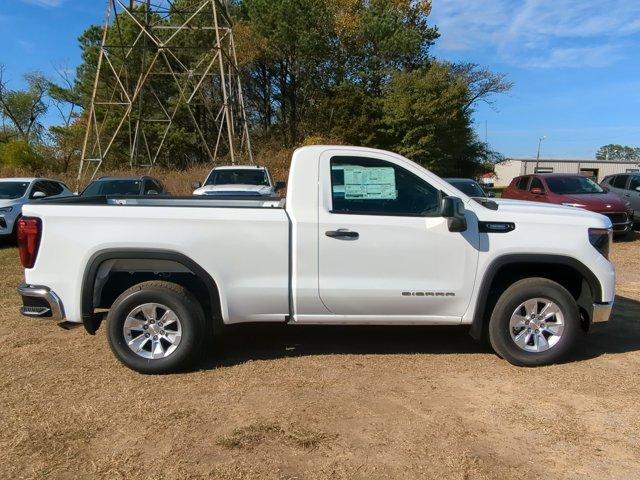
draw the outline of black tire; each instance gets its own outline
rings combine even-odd
[[[205,331],[205,317],[201,306],[191,293],[181,286],[170,282],[162,281],[149,281],[135,285],[120,295],[113,304],[107,317],[107,336],[110,347],[116,357],[126,366],[138,372],[146,374],[164,374],[183,370],[189,367],[199,356]],[[139,306],[149,303],[155,303],[163,305],[172,310],[178,318],[182,333],[180,341],[175,350],[165,357],[152,359],[143,357],[133,351],[128,345],[123,328],[128,315]]]
[[[560,284],[544,278],[528,278],[516,282],[504,291],[498,300],[492,313],[489,325],[489,339],[492,347],[497,354],[513,365],[529,367],[548,365],[562,361],[569,353],[576,343],[581,332],[579,308],[570,293]],[[544,298],[553,301],[559,308],[564,318],[564,329],[557,343],[547,350],[538,352],[527,351],[519,347],[511,336],[510,325],[511,316],[522,303],[533,298]]]

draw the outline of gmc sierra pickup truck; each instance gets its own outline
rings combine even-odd
[[[297,149],[292,159],[286,200],[275,197],[104,197],[43,200],[24,206],[18,231],[20,255],[27,281],[19,287],[24,315],[80,324],[92,335],[106,316],[107,338],[115,356],[127,366],[142,373],[160,373],[181,369],[198,357],[203,338],[229,324],[244,322],[280,322],[292,324],[409,325],[468,325],[474,338],[487,337],[497,354],[517,366],[536,366],[560,361],[593,324],[608,321],[614,298],[615,271],[608,258],[612,226],[608,217],[576,208],[513,200],[473,200],[443,180],[402,156],[374,149],[339,146],[314,146]]]

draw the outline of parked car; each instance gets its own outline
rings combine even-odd
[[[640,173],[628,173],[626,174],[618,174],[605,177],[601,183],[601,186],[620,197],[624,201],[629,202],[634,212],[634,220],[636,225],[640,224]]]
[[[21,216],[22,206],[29,201],[38,199],[51,197],[52,198],[72,195],[72,193],[64,183],[56,180],[44,178],[5,178],[0,180],[0,238],[15,236],[15,232],[16,220]]]
[[[293,324],[406,325],[467,325],[476,339],[486,333],[496,353],[515,365],[532,366],[560,361],[582,337],[579,331],[608,320],[614,300],[615,270],[608,258],[611,239],[611,221],[604,216],[576,208],[499,199],[483,206],[424,168],[399,155],[374,149],[343,146],[310,146],[296,150],[291,164],[287,199],[193,197],[189,199],[155,198],[76,198],[26,205],[20,227],[26,239],[19,250],[27,282],[18,288],[23,299],[22,314],[82,324],[89,333],[95,333],[107,309],[107,338],[116,357],[127,366],[143,373],[160,373],[182,368],[197,357],[207,332],[217,333],[222,325],[246,322],[273,322]]]
[[[485,192],[483,188],[475,180],[466,178],[444,178],[447,182],[471,198],[483,199],[484,198],[494,198],[495,194],[492,192]]]
[[[148,176],[134,176],[130,177],[102,177],[91,182],[83,191],[80,195],[84,197],[111,195],[138,196],[151,195],[167,195],[168,193],[163,185],[158,179]]]
[[[270,174],[266,167],[256,166],[220,166],[212,169],[205,180],[204,185],[196,181],[193,185],[194,190],[193,195],[243,196],[272,196],[279,190],[285,187],[285,182],[278,182],[274,183]]]
[[[581,175],[549,173],[545,174],[526,175],[514,178],[510,185],[503,191],[502,198],[551,203],[580,208],[592,211],[606,216],[612,221],[614,234],[618,236],[627,234],[632,230],[633,220],[633,212],[629,202],[625,202],[616,195],[608,192],[592,180]]]

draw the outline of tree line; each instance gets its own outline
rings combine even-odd
[[[442,175],[471,176],[485,170],[501,156],[475,135],[472,114],[479,102],[493,103],[496,95],[507,93],[513,85],[506,77],[475,64],[445,62],[434,57],[431,52],[439,37],[438,28],[430,22],[431,2],[424,0],[236,0],[229,3],[253,144],[258,156],[263,149],[290,149],[299,145],[319,142],[362,145],[396,151]],[[58,78],[50,79],[35,73],[26,75],[26,89],[11,91],[0,69],[0,163],[31,168],[68,169],[78,162],[86,120],[86,112],[94,82],[102,31],[101,26],[89,26],[79,39],[82,62],[73,75],[62,69]],[[198,153],[201,149],[185,115],[179,115],[158,162],[168,167],[183,167],[185,158],[195,161],[206,161]],[[158,78],[155,87],[170,101],[174,93],[168,79]],[[207,35],[180,37],[185,47],[211,42]],[[172,9],[183,10],[201,0],[174,0]],[[119,35],[136,36],[135,25],[125,22]],[[58,112],[60,120],[57,125],[45,127],[43,118],[50,118],[53,112]],[[202,108],[205,125],[210,111]],[[143,66],[145,58],[135,58]]]

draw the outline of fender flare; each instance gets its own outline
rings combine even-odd
[[[149,260],[164,260],[173,261],[182,265],[188,269],[202,281],[208,290],[212,308],[219,306],[220,297],[217,285],[213,278],[197,262],[185,255],[176,251],[153,249],[106,249],[95,253],[90,257],[84,272],[81,289],[81,309],[82,321],[86,331],[93,335],[99,327],[104,315],[94,313],[94,290],[99,269],[104,262],[111,260],[140,259]]]
[[[473,338],[478,339],[482,338],[485,321],[484,315],[491,286],[499,270],[504,266],[516,264],[538,264],[542,263],[567,266],[574,269],[580,273],[591,291],[591,294],[594,302],[600,302],[602,299],[602,287],[599,281],[595,275],[588,267],[578,260],[572,257],[560,255],[544,254],[507,254],[498,257],[492,261],[486,270],[480,286],[478,292],[470,333]]]

